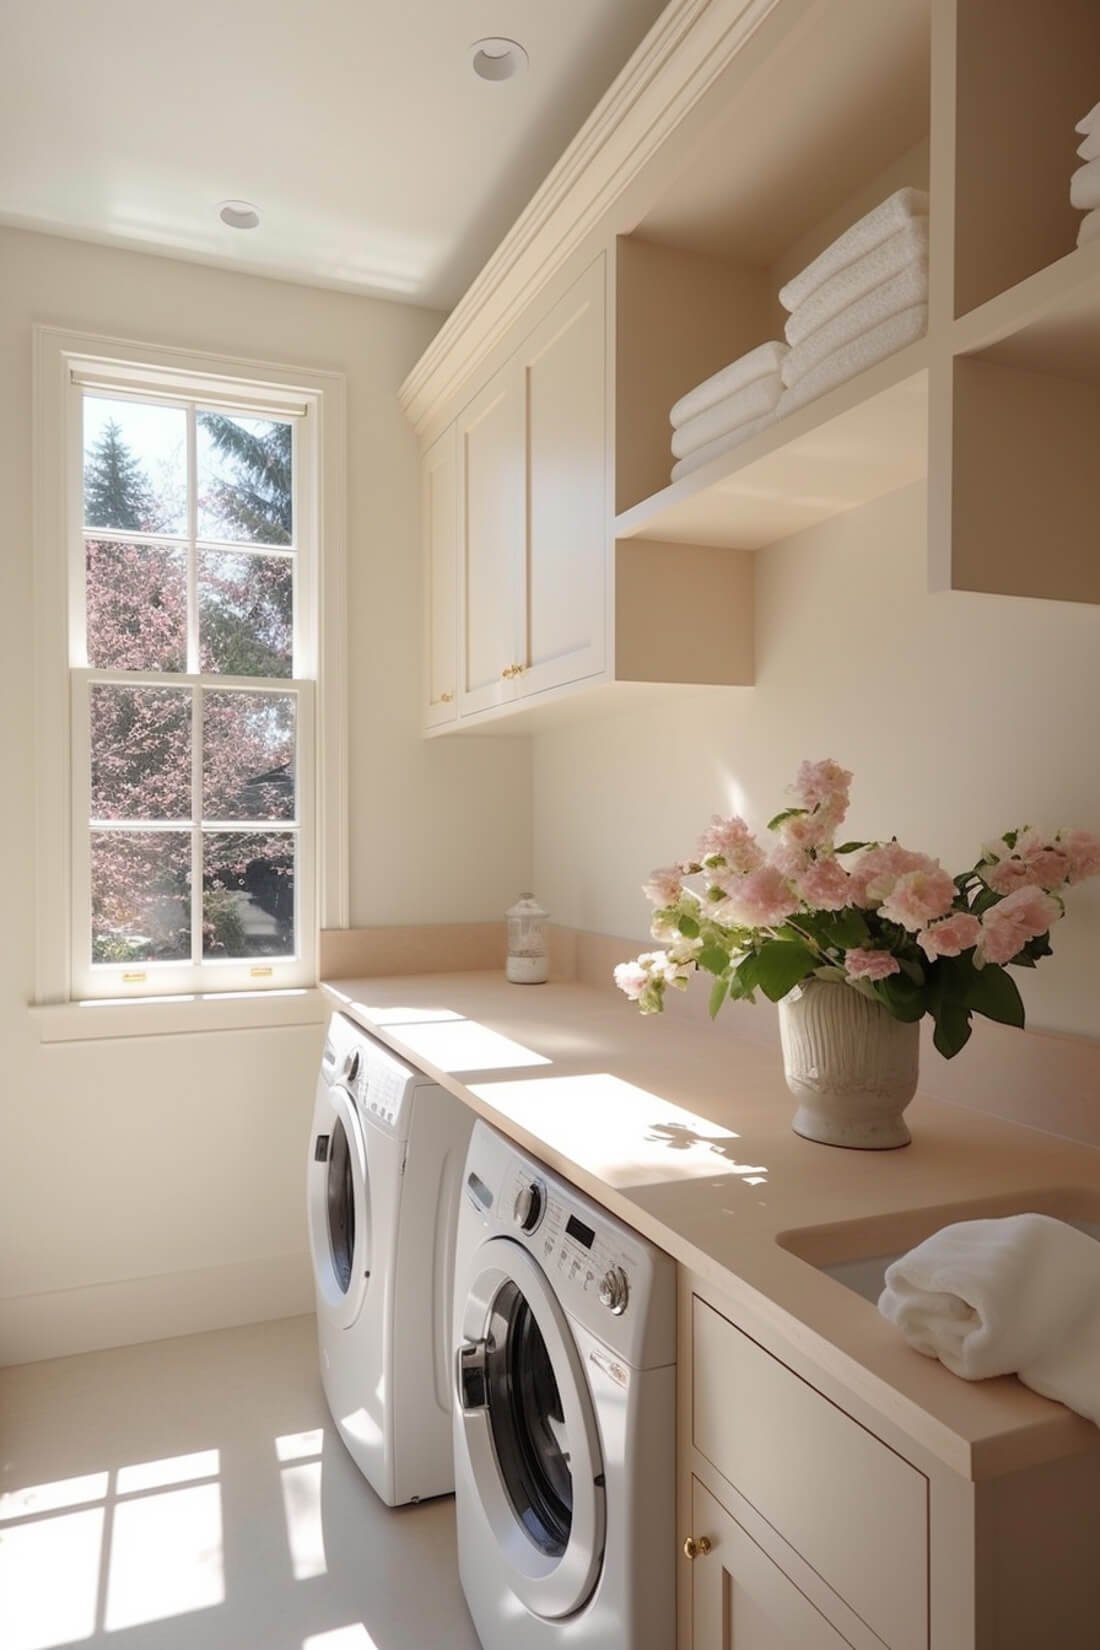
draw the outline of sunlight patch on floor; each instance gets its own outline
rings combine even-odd
[[[118,1504],[114,1510],[105,1620],[108,1631],[160,1620],[221,1604],[225,1598],[220,1487],[216,1484],[205,1484],[146,1496]]]
[[[41,1650],[90,1637],[95,1629],[99,1575],[105,1513],[103,1507],[65,1514],[5,1529],[0,1534],[0,1644],[7,1650]]]
[[[282,1492],[292,1570],[295,1580],[304,1580],[327,1574],[327,1569],[322,1512],[322,1462],[318,1460],[283,1467],[281,1471]]]

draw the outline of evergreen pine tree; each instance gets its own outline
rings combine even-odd
[[[155,530],[156,505],[142,466],[123,441],[119,425],[112,419],[107,424],[93,449],[86,457],[84,473],[84,500],[86,525],[136,531]]]
[[[229,536],[256,543],[284,546],[292,540],[292,431],[290,423],[275,422],[250,429],[251,422],[215,413],[202,413],[199,421],[217,451],[229,459],[235,472],[232,480],[216,480],[207,503],[220,522],[231,529]]]

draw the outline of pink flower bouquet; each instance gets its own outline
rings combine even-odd
[[[665,947],[616,968],[615,982],[643,1013],[661,1012],[667,988],[683,989],[699,970],[712,978],[710,1009],[713,1017],[727,999],[753,999],[757,989],[776,1002],[810,977],[843,982],[872,998],[902,1022],[933,1016],[936,1048],[949,1059],[967,1043],[974,1012],[1010,1025],[1024,1026],[1023,1000],[1005,965],[1032,967],[1051,951],[1049,931],[1064,913],[1064,889],[1100,872],[1100,837],[1081,830],[1062,830],[1047,838],[1029,827],[1008,832],[988,846],[973,868],[953,878],[935,859],[891,841],[835,843],[847,812],[851,774],[831,760],[802,763],[793,788],[797,803],[770,820],[771,844],[766,851],[743,819],[715,817],[701,838],[696,859],[654,872],[644,891],[654,906],[651,935]]]

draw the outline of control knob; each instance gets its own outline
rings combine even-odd
[[[513,1213],[516,1224],[525,1232],[529,1233],[534,1231],[541,1221],[545,1207],[545,1190],[538,1181],[529,1181],[522,1184],[516,1195],[513,1208]]]
[[[620,1266],[612,1266],[604,1273],[599,1286],[599,1298],[602,1304],[617,1316],[625,1312],[629,1297],[629,1282],[625,1272]]]
[[[349,1081],[354,1082],[358,1076],[361,1064],[361,1054],[359,1050],[353,1049],[346,1056],[343,1069],[343,1076]]]

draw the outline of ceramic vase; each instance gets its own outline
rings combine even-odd
[[[807,981],[779,1002],[779,1018],[786,1082],[799,1104],[791,1127],[801,1136],[827,1145],[868,1150],[886,1150],[909,1144],[911,1137],[902,1114],[918,1088],[919,1024],[897,1021],[887,1009],[844,982]]]

